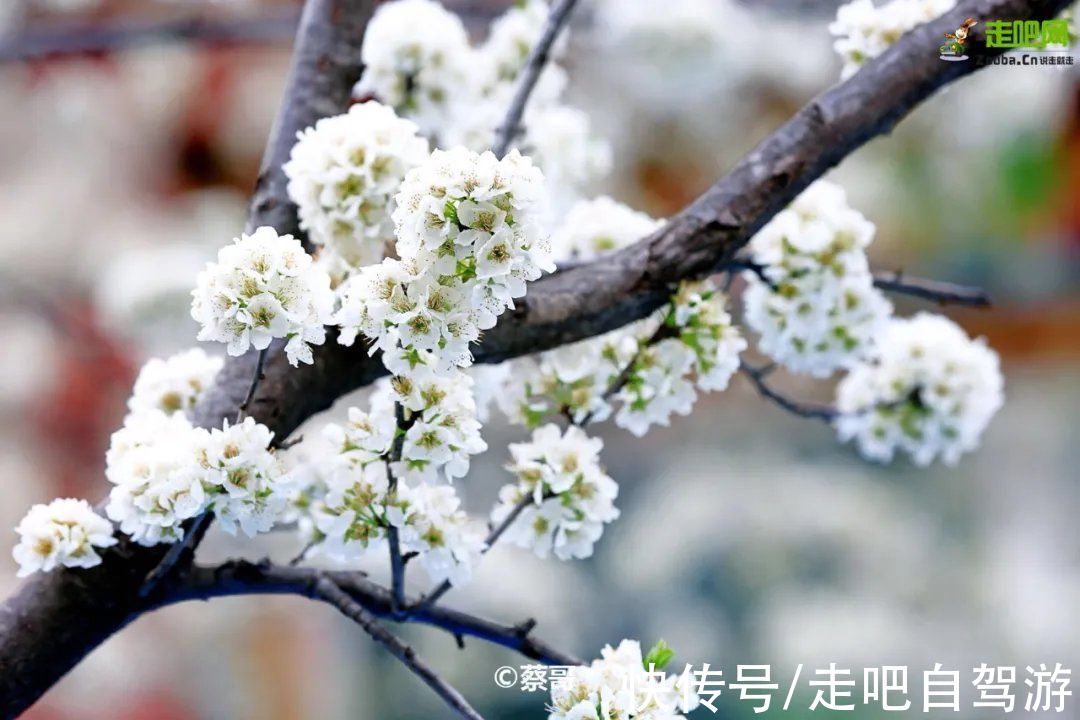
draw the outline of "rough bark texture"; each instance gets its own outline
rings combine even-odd
[[[137,597],[140,585],[165,554],[165,547],[145,548],[124,542],[104,554],[104,564],[85,572],[59,571],[30,578],[0,609],[0,714],[6,718],[15,717],[32,704],[90,651],[145,610],[146,604]],[[339,113],[346,107],[351,86],[360,74],[359,42],[376,0],[309,0],[301,17],[294,57],[282,106],[271,136],[248,220],[249,226],[271,224],[283,232],[298,232],[294,208],[287,201],[282,163],[287,157],[297,131],[325,115]],[[228,363],[215,396],[218,401],[197,409],[194,421],[206,427],[219,426],[224,418],[233,419],[250,380],[257,352]],[[274,393],[283,411],[263,405],[259,418],[280,432],[291,430],[300,414],[291,411],[295,398],[310,390],[299,386],[278,367],[269,375],[259,395]]]
[[[913,107],[943,85],[976,69],[976,62],[940,62],[936,53],[944,33],[953,31],[969,15],[979,20],[973,45],[980,48],[987,19],[1045,19],[1064,9],[1069,0],[970,0],[944,18],[912,31],[851,79],[823,93],[757,147],[727,175],[651,237],[615,254],[534,282],[526,299],[485,337],[476,354],[480,362],[498,361],[599,334],[646,315],[664,302],[670,285],[682,279],[701,276],[721,267],[767,221],[815,179],[872,137],[888,132]],[[98,644],[148,607],[137,600],[137,587],[161,557],[162,551],[121,545],[106,554],[104,565],[92,570],[59,571],[29,579],[0,609],[0,710],[6,718],[19,714]],[[294,209],[287,199],[281,168],[296,131],[320,116],[342,111],[352,82],[359,74],[358,43],[375,0],[310,0],[302,18],[294,66],[254,199],[249,225],[271,224],[282,232],[298,232]],[[249,412],[283,438],[308,417],[324,409],[344,393],[367,384],[384,373],[378,358],[369,358],[363,348],[343,348],[331,343],[317,352],[314,366],[291,369],[279,348],[273,352]],[[196,413],[200,424],[215,425],[234,414],[246,391],[256,357],[252,354],[229,362]],[[147,602],[164,604],[159,596]]]

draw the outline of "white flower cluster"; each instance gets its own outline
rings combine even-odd
[[[589,557],[606,524],[616,519],[620,513],[613,504],[619,487],[600,465],[599,454],[603,446],[602,440],[588,437],[584,431],[575,426],[568,427],[564,435],[555,424],[548,424],[534,431],[530,442],[510,444],[509,448],[513,461],[507,468],[518,477],[518,482],[504,486],[500,491],[498,503],[492,512],[492,522],[497,525],[507,519],[518,504],[531,498],[530,502],[506,531],[505,536],[509,542],[534,551],[542,559],[552,553],[561,560]]]
[[[334,299],[327,272],[314,264],[297,239],[289,235],[279,236],[272,227],[260,227],[251,235],[245,234],[219,251],[217,263],[208,263],[206,269],[199,274],[196,287],[193,291],[192,316],[202,326],[197,339],[224,342],[230,355],[242,355],[251,346],[262,351],[276,338],[289,338],[285,350],[291,364],[312,363],[312,354],[309,343],[320,344],[325,341],[325,326],[333,310]]]
[[[360,99],[375,99],[394,108],[398,115],[414,120],[426,135],[434,134],[447,124],[450,114],[467,103],[476,83],[473,52],[464,27],[459,18],[432,0],[398,0],[379,5],[366,29],[361,50],[364,71],[353,92]]]
[[[599,337],[584,340],[535,355],[522,357],[508,363],[501,391],[494,397],[501,411],[513,422],[535,428],[552,416],[565,411],[577,423],[588,417],[593,421],[603,421],[611,415],[612,407],[605,393],[622,370],[633,358],[641,342],[656,330],[657,319],[645,319]],[[607,197],[578,201],[569,211],[560,226],[553,232],[551,242],[556,260],[591,260],[629,245],[645,237],[659,226],[659,221]]]
[[[409,172],[398,195],[394,221],[398,232],[398,257],[363,269],[341,287],[342,306],[335,319],[342,327],[339,341],[350,345],[360,331],[384,351],[384,362],[394,374],[411,374],[419,364],[443,373],[471,364],[469,343],[478,339],[480,331],[493,327],[499,315],[525,293],[526,283],[553,269],[548,244],[539,231],[535,212],[543,177],[528,159],[513,151],[500,161],[490,151],[481,155],[459,148],[449,151],[435,151],[427,163]]]
[[[287,508],[288,479],[268,445],[273,435],[266,427],[247,417],[242,423],[208,431],[193,427],[181,413],[170,415],[157,411],[129,415],[123,428],[114,433],[106,457],[106,476],[114,486],[106,510],[108,517],[120,525],[120,530],[142,545],[176,542],[183,538],[183,522],[211,509],[227,531],[235,533],[237,526],[249,536],[268,530]]]
[[[153,358],[142,367],[135,382],[132,395],[128,401],[129,412],[133,414],[156,410],[168,414],[189,412],[212,382],[223,365],[223,358],[208,355],[201,349],[195,348],[174,355],[166,359]]]
[[[955,7],[957,0],[891,0],[880,6],[875,6],[873,0],[854,0],[838,8],[836,19],[829,27],[830,33],[837,37],[833,47],[844,61],[841,79],[847,79],[867,62],[883,53],[904,34],[918,26],[935,19]]]
[[[394,395],[386,383],[375,393],[370,414],[351,407],[346,425],[329,424],[323,435],[338,452],[317,463],[312,484],[301,495],[316,543],[311,552],[347,565],[385,547],[389,526],[400,527],[399,541],[403,553],[418,552],[420,562],[434,583],[447,579],[456,584],[466,583],[484,548],[486,532],[482,524],[473,521],[459,508],[460,502],[452,486],[433,484],[439,469],[449,480],[468,471],[468,454],[486,449],[478,434],[479,425],[468,412],[472,401],[468,386],[458,387],[445,378],[433,378],[428,387],[410,386],[406,408],[415,400],[425,404],[403,440],[402,462],[391,465],[398,482],[391,493],[387,460],[395,434]]]
[[[1003,382],[997,354],[980,340],[970,340],[961,328],[945,317],[922,313],[911,318],[891,320],[879,337],[875,357],[853,368],[837,387],[837,408],[840,414],[835,424],[842,441],[854,439],[864,457],[883,462],[890,461],[898,449],[909,454],[917,465],[926,466],[939,456],[947,465],[955,464],[963,453],[974,450],[984,429],[1003,403]]]
[[[513,7],[493,22],[486,41],[473,49],[459,19],[432,0],[399,0],[379,6],[368,28],[363,47],[364,73],[353,92],[360,99],[374,98],[393,107],[400,116],[417,122],[422,133],[444,148],[462,146],[478,152],[491,148],[497,131],[514,96],[518,75],[543,31],[550,8],[545,0],[528,0]],[[567,84],[566,72],[554,62],[547,63],[525,109],[521,132],[515,139],[515,146],[534,161],[552,181],[549,186],[560,209],[566,207],[582,187],[611,170],[610,146],[592,135],[587,115],[559,101]],[[557,59],[567,41],[564,33],[550,53]]]
[[[760,335],[759,348],[767,355],[793,372],[822,378],[853,364],[871,352],[873,340],[893,311],[890,304],[874,284],[865,252],[875,233],[874,225],[848,205],[842,187],[820,180],[799,195],[789,207],[775,216],[749,243],[752,260],[763,266],[768,283],[748,271],[748,287],[744,295],[746,323]]]
[[[111,523],[96,513],[86,500],[55,499],[47,505],[41,504],[34,505],[15,528],[21,540],[13,550],[13,557],[19,565],[18,577],[24,577],[39,571],[48,572],[60,566],[67,567],[90,568],[102,563],[96,548],[106,548],[116,544]]]
[[[595,660],[588,666],[574,666],[569,669],[565,680],[552,684],[549,720],[683,720],[685,714],[698,707],[699,699],[693,687],[693,678],[687,673],[680,675],[663,673],[662,663],[653,662],[653,652],[643,658],[640,643],[625,638],[616,649],[605,645],[600,659]]]
[[[667,308],[661,332],[673,336],[651,342],[641,343],[624,386],[618,392],[615,399],[622,404],[615,418],[615,423],[640,437],[654,424],[668,426],[672,414],[688,415],[695,401],[697,388],[706,391],[723,391],[739,366],[739,355],[748,346],[725,309],[726,296],[707,283],[683,283]]]
[[[354,268],[379,262],[386,254],[386,248],[394,239],[392,218],[393,200],[407,171],[422,163],[428,156],[428,142],[417,134],[418,128],[413,122],[399,118],[390,107],[372,101],[353,105],[347,113],[323,119],[301,133],[283,170],[289,178],[288,195],[299,208],[300,223],[312,242],[322,246],[347,267]]]

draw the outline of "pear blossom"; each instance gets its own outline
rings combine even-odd
[[[184,415],[153,410],[128,416],[123,427],[113,434],[106,458],[106,478],[113,484],[105,514],[139,545],[177,542],[184,537],[183,523],[211,509],[228,532],[239,529],[249,536],[269,530],[287,508],[289,489],[288,477],[269,448],[273,433],[250,417],[241,423],[211,430],[193,427]]]
[[[892,312],[891,305],[873,283],[865,251],[873,238],[876,227],[848,204],[841,186],[818,180],[752,238],[749,245],[752,260],[762,266],[767,281],[750,272],[745,273],[748,284],[744,297],[746,323],[760,335],[759,349],[794,373],[803,373],[822,378],[859,361],[870,353],[874,339]]]
[[[663,667],[670,660],[671,652],[657,653],[655,649],[643,657],[639,642],[625,638],[617,647],[605,646],[600,657],[587,666],[574,666],[568,669],[566,678],[558,683],[552,683],[548,720],[600,720],[683,720],[684,715],[697,707],[700,701],[694,688],[695,680],[688,672],[678,675],[664,672]],[[657,647],[667,648],[661,643]]]
[[[342,328],[338,341],[348,345],[362,332],[383,352],[383,361],[394,374],[405,374],[421,364],[444,374],[471,364],[470,343],[478,340],[480,332],[494,326],[499,315],[525,293],[526,283],[555,268],[549,257],[549,247],[537,224],[536,208],[543,177],[530,161],[513,151],[500,161],[491,153],[478,154],[459,148],[449,151],[436,150],[425,164],[408,172],[397,199],[393,218],[397,230],[399,259],[388,258],[378,265],[364,268],[340,288],[341,307],[334,319]]]
[[[288,507],[289,495],[289,480],[279,460],[269,448],[274,435],[268,428],[247,416],[242,422],[230,425],[226,420],[222,429],[196,430],[197,457],[203,469],[202,482],[208,496],[208,505],[225,531],[235,535],[239,528],[248,537],[268,531],[279,521]]]
[[[646,237],[661,226],[662,222],[613,199],[607,196],[600,196],[593,199],[577,201],[567,212],[562,222],[552,234],[551,241],[556,260],[570,260],[591,261],[605,254],[628,246]]]
[[[136,379],[132,395],[128,401],[129,413],[137,413],[158,410],[168,414],[189,412],[210,386],[223,365],[223,358],[216,356],[211,356],[199,348],[193,348],[165,359],[153,358],[142,367]]]
[[[530,53],[542,35],[550,10],[546,0],[526,0],[513,6],[492,22],[487,39],[479,49],[482,59],[490,64],[498,81],[512,84],[516,80]],[[551,62],[557,61],[564,53],[568,42],[568,33],[561,33],[550,52]]]
[[[486,529],[483,523],[472,519],[460,508],[460,500],[452,486],[421,484],[415,486],[399,485],[397,496],[398,502],[389,509],[390,522],[400,528],[400,541],[403,552],[419,552],[419,561],[433,584],[447,581],[456,586],[464,585],[471,579],[473,570],[486,548]]]
[[[955,7],[957,0],[891,0],[875,7],[873,0],[854,0],[838,7],[836,20],[829,25],[829,32],[837,38],[833,48],[845,60],[841,76],[844,80],[855,73],[865,63],[881,54],[899,39],[902,35],[920,25],[935,19]]]
[[[861,454],[874,461],[889,462],[898,450],[907,453],[918,466],[927,466],[939,456],[947,465],[955,465],[963,454],[977,448],[983,430],[1003,403],[1003,381],[997,354],[980,339],[972,341],[959,326],[943,316],[921,313],[909,319],[892,319],[879,336],[875,356],[854,367],[837,387],[838,416],[834,424],[841,441],[855,440]]]
[[[225,342],[230,355],[242,355],[250,346],[263,351],[274,338],[288,338],[285,351],[291,365],[313,362],[310,344],[322,344],[325,339],[325,324],[330,320],[334,300],[329,277],[324,270],[314,264],[297,239],[289,235],[279,236],[272,227],[260,227],[250,235],[245,234],[219,251],[217,263],[210,263],[199,275],[193,292],[192,317],[202,325],[198,339]]]
[[[519,480],[500,489],[498,502],[491,514],[492,522],[497,525],[507,519],[516,506],[523,502],[529,503],[505,532],[506,541],[531,550],[542,559],[551,554],[562,560],[589,557],[606,524],[615,520],[620,515],[614,504],[619,486],[605,472],[598,461],[603,441],[590,437],[579,427],[570,425],[564,433],[553,423],[534,430],[530,442],[509,444],[512,461],[507,467]]]
[[[398,0],[379,5],[366,29],[361,49],[364,70],[352,93],[362,99],[373,98],[393,108],[400,116],[415,121],[425,135],[432,135],[442,127],[457,102],[465,103],[473,83],[474,50],[470,47],[464,26],[458,17],[433,0]]]
[[[698,389],[705,391],[721,391],[727,388],[731,377],[739,368],[739,355],[748,346],[725,309],[726,297],[710,283],[683,282],[664,311],[663,328],[652,339],[640,342],[625,381],[614,398],[622,404],[615,416],[615,423],[640,437],[656,424],[667,426],[673,414],[688,415],[695,403]]]
[[[49,572],[58,567],[89,568],[101,564],[101,557],[96,550],[114,545],[118,542],[113,536],[113,526],[109,521],[97,514],[85,500],[66,498],[54,500],[47,505],[35,504],[15,529],[21,539],[13,550],[13,557],[19,565],[18,577],[23,577],[39,572]]]
[[[372,101],[354,105],[344,114],[322,119],[299,134],[289,160],[283,167],[288,179],[288,196],[298,205],[301,228],[307,231],[309,239],[353,268],[380,262],[394,237],[391,216],[394,209],[394,199],[405,173],[423,162],[428,156],[428,142],[419,136],[416,123],[398,117],[391,108]]]

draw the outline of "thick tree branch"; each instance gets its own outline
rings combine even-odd
[[[972,33],[974,48],[982,47],[987,19],[1044,19],[1060,13],[1070,0],[963,0],[954,11],[905,35],[889,50],[846,81],[821,94],[751,152],[723,178],[654,234],[627,249],[536,281],[518,307],[489,332],[475,354],[479,362],[496,362],[600,334],[647,315],[667,301],[670,286],[680,280],[705,276],[730,261],[751,236],[810,183],[870,139],[890,131],[901,118],[940,87],[982,66],[974,62],[944,63],[936,57],[941,37],[970,16],[980,21]],[[61,570],[29,579],[0,609],[0,713],[7,718],[18,714],[38,698],[89,651],[144,610],[136,591],[148,572],[161,561],[163,549],[135,547],[124,541],[104,554],[103,565],[90,570]],[[296,216],[286,194],[281,164],[287,159],[295,133],[319,117],[342,111],[359,70],[359,46],[374,0],[309,0],[301,21],[295,57],[282,110],[275,125],[249,219],[250,227],[269,223],[282,232],[298,232]],[[310,366],[294,369],[287,365],[279,343],[272,348],[260,394],[251,413],[284,440],[303,420],[328,407],[336,398],[385,374],[380,359],[368,357],[363,347],[341,348],[330,340]],[[252,353],[229,361],[196,410],[197,423],[218,427],[242,400],[257,358]]]
[[[200,43],[208,45],[241,45],[287,41],[293,37],[299,15],[298,10],[285,9],[258,17],[208,19],[195,17],[164,21],[127,20],[103,25],[99,23],[69,22],[32,26],[0,41],[0,62],[23,61],[87,54],[96,54],[128,50],[165,43]]]
[[[336,584],[326,577],[320,577],[315,584],[315,595],[334,606],[344,615],[358,624],[375,640],[395,656],[439,695],[458,714],[468,720],[484,720],[479,714],[458,691],[440,676],[417,655],[413,649],[387,630],[373,615]]]
[[[60,570],[28,579],[0,609],[0,717],[15,717],[31,705],[90,651],[145,610],[153,598],[141,599],[138,594],[146,577],[161,564],[169,546],[143,548],[125,539],[104,555],[102,565],[86,571]],[[287,158],[297,131],[323,116],[340,112],[346,107],[351,87],[360,73],[359,46],[376,0],[308,0],[302,16],[282,110],[276,120],[248,220],[249,226],[273,225],[281,232],[297,232],[297,219],[288,202],[281,165]],[[268,362],[263,391],[249,409],[283,440],[307,411],[294,412],[287,410],[304,389],[272,362]],[[257,351],[230,360],[217,382],[216,401],[200,405],[193,414],[193,422],[204,427],[220,427],[226,418],[231,419],[246,393],[257,362]],[[271,349],[275,359],[285,360],[281,343]]]

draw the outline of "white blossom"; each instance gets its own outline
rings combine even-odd
[[[460,508],[460,500],[452,486],[422,484],[412,487],[405,485],[399,486],[397,497],[398,502],[389,509],[390,522],[400,528],[400,541],[403,552],[418,552],[419,561],[432,582],[439,583],[445,580],[456,586],[464,585],[471,579],[473,570],[486,548],[486,530],[483,523],[472,519]]]
[[[839,7],[835,21],[829,25],[829,32],[837,38],[833,47],[844,61],[841,79],[849,78],[865,63],[883,53],[904,34],[918,26],[935,19],[955,7],[957,0],[891,0],[877,7],[872,0],[854,0]]]
[[[353,92],[362,99],[373,98],[394,108],[399,115],[415,121],[423,133],[430,135],[442,128],[457,102],[468,106],[468,99],[475,94],[480,81],[474,77],[475,58],[464,27],[459,18],[432,0],[398,0],[379,5],[365,31],[361,52],[364,71]]]
[[[157,410],[128,416],[123,427],[113,434],[106,456],[106,477],[113,485],[106,510],[108,517],[118,524],[121,531],[143,546],[175,542],[183,538],[182,522],[203,513],[207,504],[207,494],[202,482],[197,456],[195,429],[182,413],[167,415]]]
[[[393,241],[393,200],[407,171],[423,162],[428,156],[428,142],[417,134],[418,128],[413,122],[398,117],[391,108],[372,101],[353,105],[347,113],[323,119],[300,133],[284,170],[289,179],[288,195],[298,206],[301,226],[313,242],[323,246],[352,268],[379,262],[386,254],[386,246]]]
[[[940,456],[947,465],[956,464],[963,453],[974,450],[984,429],[1003,403],[1003,383],[998,356],[981,340],[971,340],[957,324],[942,316],[921,313],[909,319],[893,319],[880,335],[875,356],[853,368],[837,387],[837,431],[842,441],[854,439],[864,457],[883,462],[890,461],[897,450],[908,453],[916,464],[924,467]]]
[[[289,338],[285,350],[291,364],[312,363],[312,354],[309,344],[321,344],[325,339],[325,328],[334,307],[329,277],[323,269],[314,265],[298,240],[289,235],[279,236],[272,227],[260,227],[251,235],[245,234],[219,251],[217,263],[209,263],[200,274],[193,292],[192,317],[202,325],[198,339],[225,342],[229,355],[241,355],[251,346],[262,351],[276,338]]]
[[[512,461],[508,468],[519,480],[502,488],[491,518],[496,525],[507,519],[515,506],[527,499],[532,500],[505,532],[507,542],[530,549],[542,558],[552,553],[561,560],[589,557],[606,524],[616,519],[620,513],[613,504],[618,492],[618,484],[605,473],[598,460],[603,440],[588,437],[584,431],[575,426],[568,427],[564,435],[555,424],[548,424],[534,431],[530,442],[509,444]]]
[[[102,563],[96,548],[106,548],[116,544],[111,523],[96,513],[87,501],[67,498],[54,500],[47,505],[35,504],[15,529],[21,539],[12,552],[19,566],[18,577],[24,577],[39,571],[48,572],[58,567],[90,568]]]
[[[749,250],[753,261],[763,266],[767,282],[747,271],[748,286],[744,296],[746,323],[760,335],[759,349],[793,372],[825,377],[860,360],[871,351],[873,340],[893,311],[890,304],[873,283],[865,251],[872,240],[876,228],[857,211],[848,206],[843,188],[823,180],[813,184],[751,239]]]
[[[417,478],[414,474],[398,474],[404,464],[393,464],[395,484],[392,490],[387,459],[395,429],[393,400],[385,385],[376,393],[370,414],[350,407],[348,421],[345,425],[331,424],[324,429],[324,437],[337,452],[316,461],[309,474],[312,483],[301,492],[301,503],[315,544],[309,553],[348,566],[371,554],[385,549],[389,527],[400,528],[399,539],[402,552],[418,552],[420,562],[434,583],[448,579],[456,585],[468,581],[484,547],[485,530],[482,525],[470,519],[459,507],[460,502],[451,486],[431,484],[432,477]],[[409,458],[407,441],[403,458]]]
[[[683,720],[684,714],[698,707],[699,699],[694,689],[695,681],[687,672],[680,675],[665,672],[651,657],[643,657],[638,641],[624,639],[617,648],[605,646],[599,659],[586,666],[569,667],[565,680],[552,684],[549,720]]]
[[[166,359],[153,358],[142,367],[136,379],[132,395],[128,401],[129,413],[137,413],[159,410],[168,414],[189,412],[210,386],[223,365],[223,358],[209,355],[198,347],[174,355]]]
[[[269,447],[272,434],[266,427],[247,417],[242,423],[208,431],[193,427],[181,412],[170,415],[154,410],[128,416],[122,429],[113,434],[106,458],[106,476],[113,486],[105,513],[133,540],[143,545],[175,542],[183,538],[183,522],[212,509],[226,530],[232,532],[238,527],[250,536],[269,529],[286,509],[289,481]]]
[[[622,404],[615,417],[615,423],[640,437],[654,424],[668,426],[672,414],[688,415],[696,399],[696,390],[721,391],[727,388],[731,377],[739,368],[739,355],[748,346],[725,309],[726,296],[709,283],[683,282],[664,312],[662,339],[641,342],[623,387],[617,392],[616,399]]]
[[[268,531],[278,522],[287,508],[289,497],[289,479],[273,452],[269,449],[273,434],[268,428],[247,416],[241,423],[230,425],[226,420],[222,429],[196,430],[197,457],[203,469],[202,483],[209,499],[208,506],[225,531],[235,535],[238,528],[249,537]]]
[[[513,151],[500,161],[490,151],[481,155],[459,148],[449,151],[435,151],[427,163],[409,172],[398,196],[394,217],[398,238],[397,251],[400,259],[386,259],[380,265],[364,268],[340,288],[341,308],[334,319],[342,328],[338,341],[350,345],[361,332],[383,351],[383,361],[394,374],[412,373],[419,364],[444,373],[471,363],[470,343],[478,340],[480,332],[494,326],[499,315],[525,293],[526,283],[555,268],[549,257],[550,249],[538,226],[535,207],[544,178],[528,159]]]

